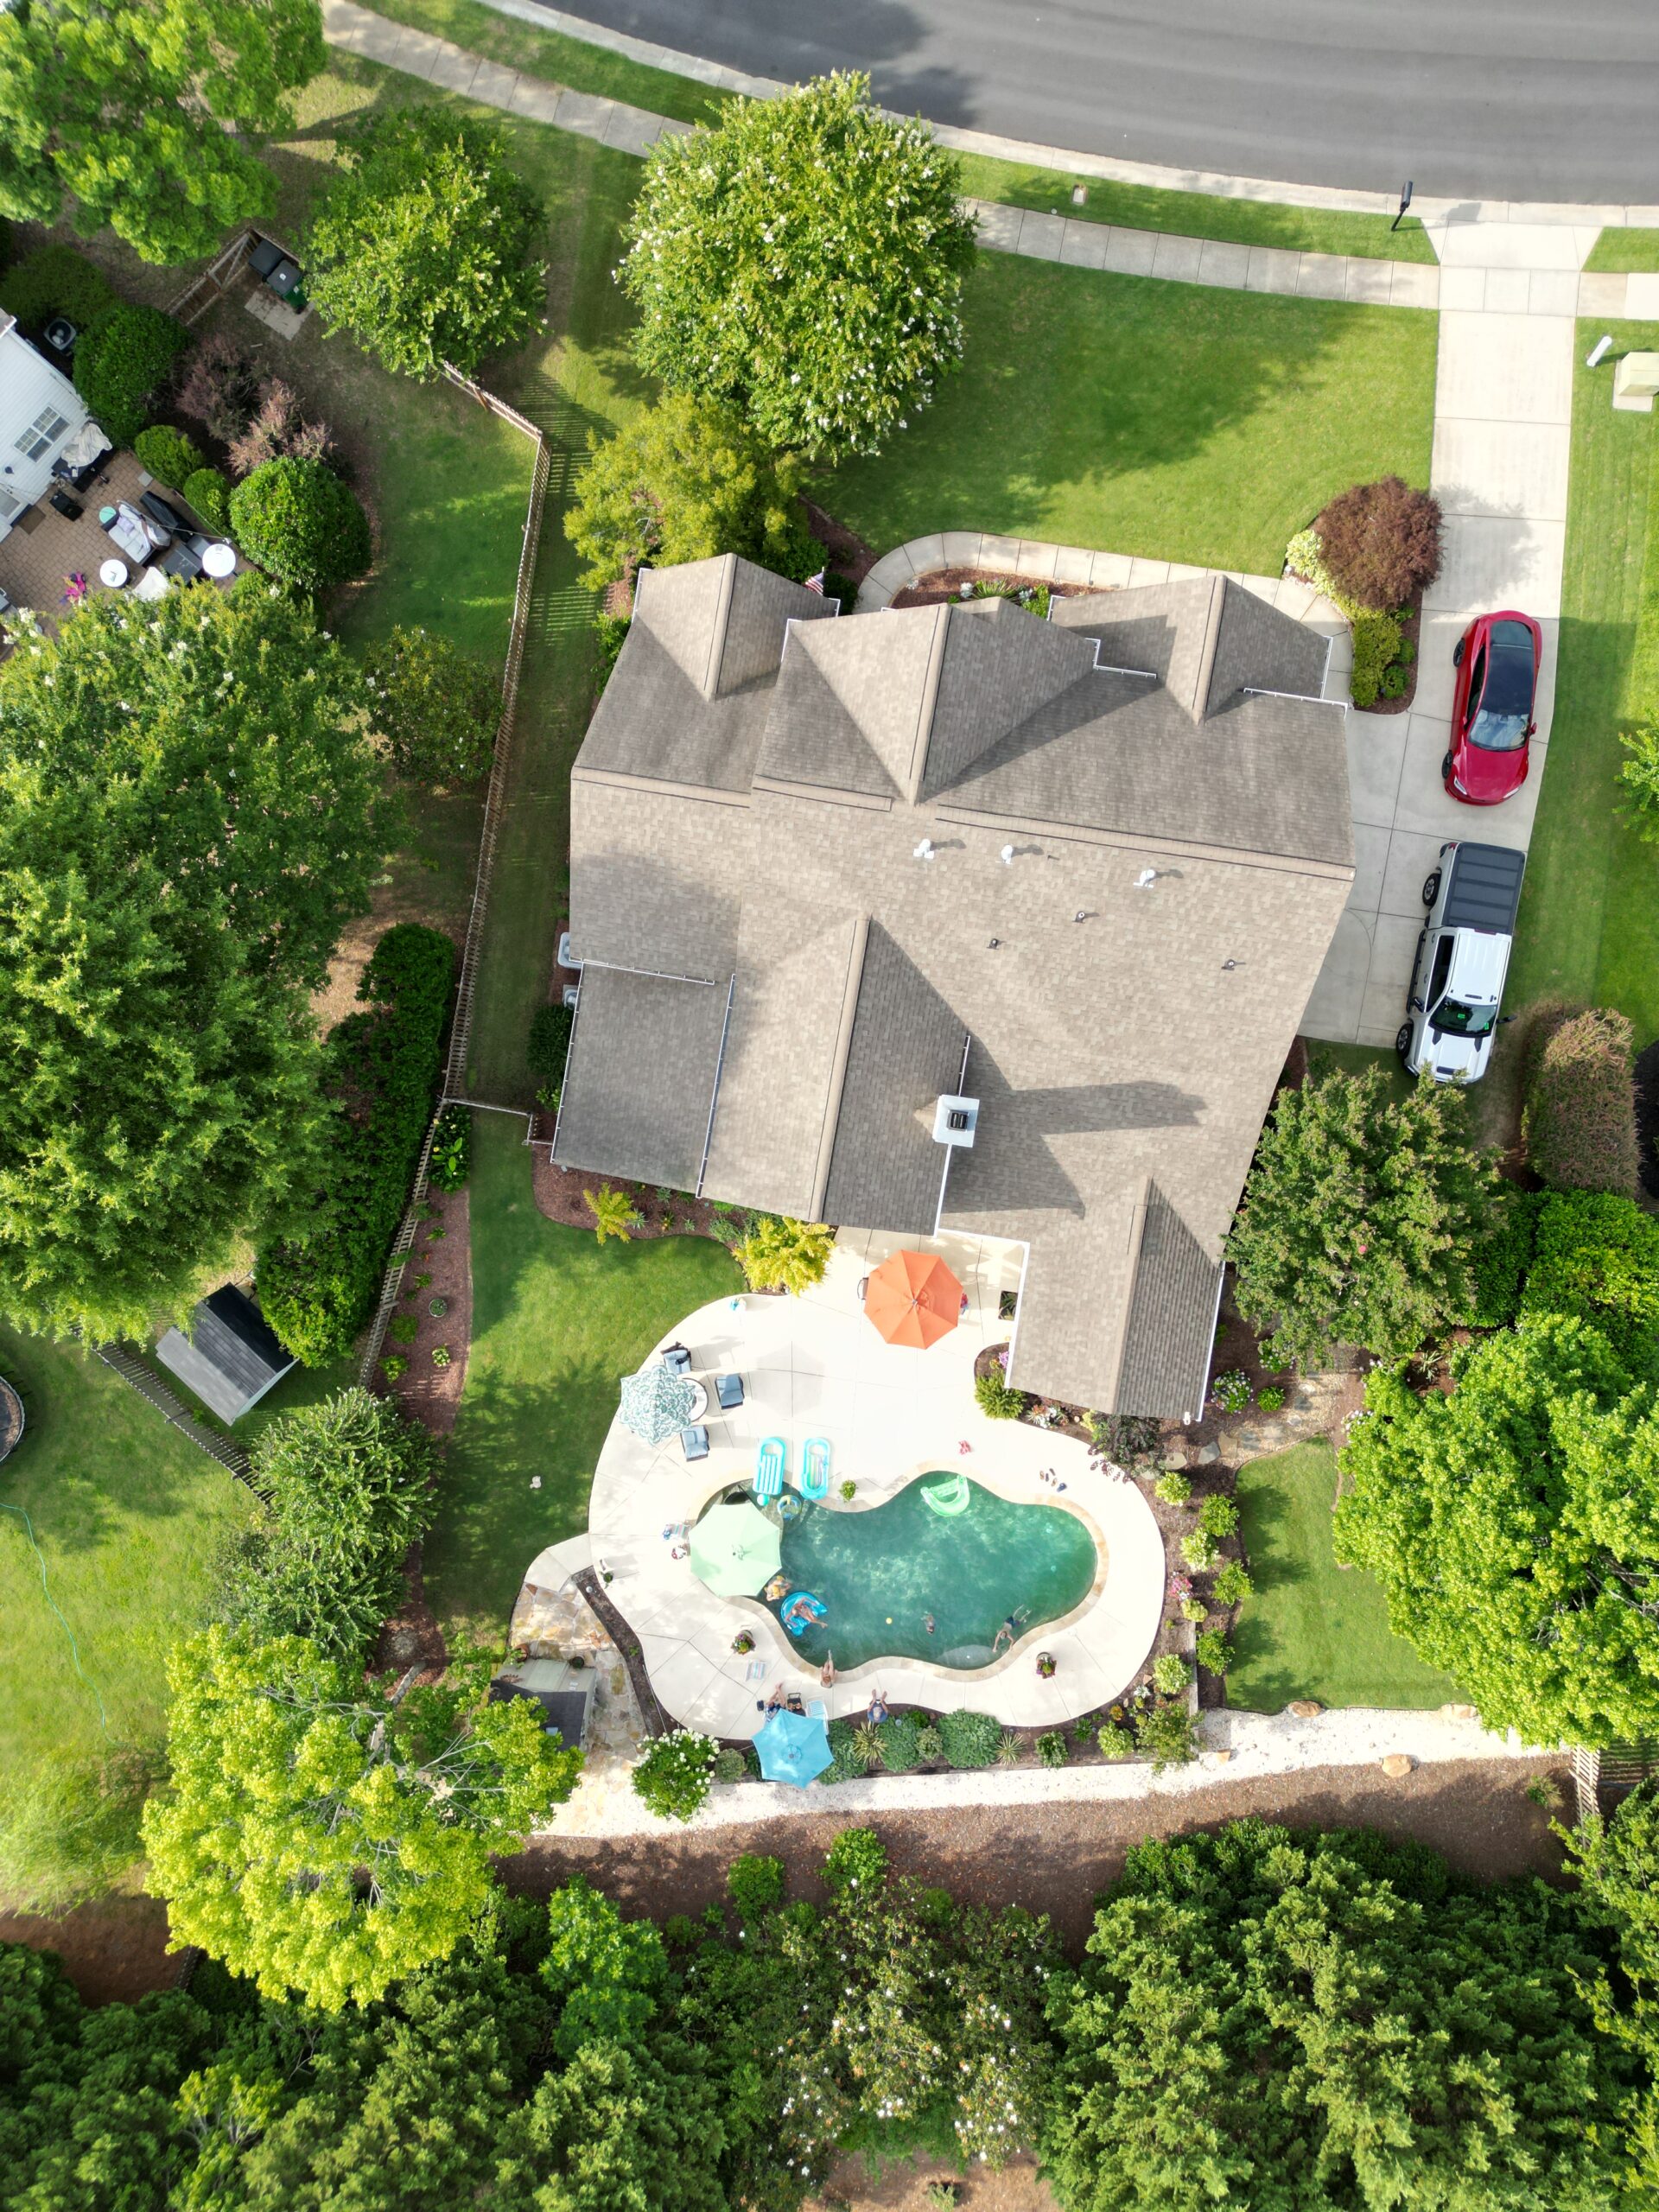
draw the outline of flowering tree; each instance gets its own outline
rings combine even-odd
[[[962,348],[961,287],[974,255],[974,224],[959,202],[959,164],[938,148],[925,124],[890,120],[869,105],[867,77],[832,74],[775,99],[730,103],[718,127],[661,138],[651,153],[619,280],[643,315],[634,348],[640,364],[670,387],[734,406],[768,444],[824,458],[876,449],[931,398],[937,379],[956,366]]]

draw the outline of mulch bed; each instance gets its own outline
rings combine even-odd
[[[454,1192],[428,1192],[429,1218],[422,1224],[404,1272],[402,1291],[392,1319],[415,1319],[417,1328],[411,1342],[400,1342],[388,1328],[384,1357],[402,1356],[408,1363],[405,1372],[384,1384],[404,1414],[443,1438],[453,1433],[466,1372],[473,1317],[468,1192],[464,1188]],[[450,1359],[442,1368],[434,1364],[433,1351],[447,1346]],[[435,1317],[430,1306],[442,1299],[446,1312]]]
[[[855,585],[861,582],[880,556],[854,531],[839,522],[810,499],[803,501],[810,533],[825,548],[830,569]]]
[[[370,1675],[399,1676],[412,1666],[417,1669],[416,1680],[423,1682],[436,1681],[449,1662],[446,1641],[424,1593],[422,1548],[418,1542],[412,1546],[404,1567],[404,1598],[382,1625],[367,1669]]]
[[[731,1210],[679,1192],[664,1194],[650,1186],[592,1172],[563,1168],[552,1163],[548,1141],[550,1137],[550,1116],[539,1116],[533,1152],[532,1189],[537,1208],[546,1218],[592,1233],[595,1218],[584,1194],[607,1187],[626,1192],[642,1219],[629,1233],[633,1240],[647,1240],[670,1235],[704,1236],[728,1242],[732,1234],[741,1234],[742,1224]]]
[[[1380,716],[1402,715],[1409,711],[1414,702],[1421,664],[1421,591],[1410,602],[1409,610],[1401,620],[1402,641],[1411,647],[1411,658],[1408,663],[1406,689],[1401,696],[1391,698],[1380,695],[1363,713]]]
[[[935,604],[959,599],[963,584],[994,583],[1010,590],[1033,589],[1044,583],[1052,598],[1091,595],[1089,587],[1068,584],[981,568],[953,567],[930,572],[893,596],[893,606],[902,608]]]

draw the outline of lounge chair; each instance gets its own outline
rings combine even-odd
[[[760,1448],[754,1486],[754,1496],[761,1501],[777,1497],[782,1491],[786,1468],[786,1446],[784,1440],[777,1437],[765,1439]]]
[[[709,1458],[710,1450],[709,1431],[705,1426],[700,1424],[683,1428],[680,1433],[680,1440],[683,1456],[688,1463]]]
[[[722,1411],[735,1409],[745,1402],[745,1394],[742,1378],[734,1373],[717,1376],[715,1382],[715,1393],[718,1404]]]
[[[677,1344],[665,1348],[662,1355],[663,1364],[672,1374],[690,1376],[692,1367],[692,1359],[689,1350],[681,1344]]]
[[[830,1484],[830,1447],[827,1439],[817,1437],[807,1440],[804,1451],[801,1490],[804,1497],[810,1500],[820,1500],[827,1496]]]

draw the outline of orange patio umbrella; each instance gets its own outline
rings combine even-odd
[[[937,1255],[900,1250],[870,1274],[865,1297],[865,1313],[887,1343],[925,1350],[957,1326],[963,1300],[963,1287],[948,1266]]]

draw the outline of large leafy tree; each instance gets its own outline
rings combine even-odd
[[[429,378],[447,365],[470,375],[486,357],[526,340],[543,314],[545,264],[539,256],[545,212],[511,166],[502,137],[442,107],[429,106],[374,116],[346,140],[343,168],[312,224],[308,242],[310,296],[332,329],[346,328],[392,371]]]
[[[1541,1314],[1459,1354],[1453,1394],[1417,1396],[1397,1373],[1376,1370],[1367,1382],[1367,1415],[1353,1425],[1342,1459],[1345,1489],[1334,1521],[1337,1557],[1375,1572],[1387,1593],[1391,1627],[1465,1688],[1490,1727],[1516,1727],[1532,1742],[1589,1744],[1659,1734],[1659,1388],[1633,1380],[1600,1332],[1582,1319]]]
[[[1641,2087],[1628,2109],[1626,2135],[1632,2202],[1659,2202],[1659,1785],[1649,1781],[1624,1799],[1609,1819],[1595,1814],[1576,1832],[1560,1831],[1591,1921],[1609,1931],[1616,1949],[1616,1962],[1600,1966],[1589,1984],[1597,2024],[1630,2052],[1641,2069]]]
[[[355,1387],[276,1420],[257,1439],[253,1451],[254,1480],[270,1494],[270,1505],[241,1541],[228,1587],[228,1611],[258,1638],[300,1635],[339,1657],[361,1659],[402,1588],[403,1567],[410,1548],[431,1524],[436,1452],[429,1431],[402,1418],[394,1404]]]
[[[275,205],[275,178],[256,153],[259,143],[292,122],[289,95],[322,69],[324,52],[318,0],[143,0],[124,6],[109,0],[32,0],[0,15],[0,213],[53,224],[70,201],[77,226],[90,234],[106,224],[149,262],[176,263],[213,252],[233,225],[270,214]]]
[[[718,127],[660,139],[651,153],[620,279],[643,315],[634,347],[641,365],[671,387],[734,407],[768,444],[824,458],[878,448],[931,398],[937,380],[957,366],[963,344],[960,289],[975,256],[973,222],[959,201],[959,163],[939,148],[924,123],[889,120],[869,104],[868,78],[837,73],[773,99],[730,103]]]
[[[1433,1853],[1356,1834],[1306,1836],[1246,1821],[1212,1835],[1138,1847],[1097,1916],[1081,1975],[1057,1984],[1050,2013],[1066,2053],[1044,2150],[1064,2202],[1076,2212],[1172,2212],[1186,2205],[1271,2206],[1292,2212],[1588,2212],[1610,2202],[1616,2159],[1605,2136],[1623,2096],[1616,2053],[1596,2035],[1578,1980],[1596,1961],[1573,1904],[1540,1885],[1483,1892],[1455,1886]]]
[[[149,607],[104,595],[63,621],[57,639],[27,639],[0,677],[0,1311],[32,1329],[143,1334],[157,1304],[186,1302],[202,1266],[223,1254],[238,1231],[284,1217],[318,1135],[320,1053],[308,1007],[346,917],[365,909],[379,853],[379,768],[364,736],[359,673],[303,610],[257,583],[177,594]]]
[[[583,1758],[544,1734],[537,1708],[524,1699],[491,1704],[476,1678],[394,1705],[313,1644],[295,1637],[260,1644],[218,1626],[177,1648],[169,1663],[168,1745],[174,1789],[145,1808],[144,1831],[154,1888],[168,1900],[174,1939],[198,1946],[273,1997],[292,1990],[322,2010],[373,2000],[401,1976],[447,1955],[463,1936],[488,1896],[490,1854],[518,1849],[527,1827],[570,1794]]]
[[[584,580],[596,590],[632,575],[642,563],[666,566],[734,552],[780,573],[803,579],[820,565],[824,555],[807,528],[799,493],[805,470],[795,456],[774,456],[730,409],[671,393],[601,444],[595,437],[565,519],[565,531],[588,565]]]
[[[1466,1318],[1476,1298],[1471,1260],[1491,1201],[1495,1173],[1466,1141],[1466,1102],[1460,1091],[1423,1080],[1405,1099],[1393,1098],[1379,1070],[1353,1078],[1339,1071],[1281,1094],[1261,1141],[1227,1249],[1236,1271],[1236,1301],[1243,1318],[1272,1334],[1263,1351],[1274,1363],[1319,1364],[1338,1342],[1358,1345],[1386,1358],[1409,1355],[1433,1330]]]

